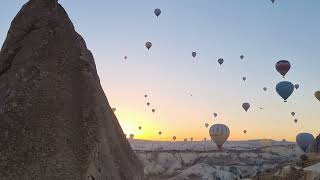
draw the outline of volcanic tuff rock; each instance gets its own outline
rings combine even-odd
[[[53,180],[57,179],[66,180],[79,180],[83,179],[98,180],[139,180],[143,178],[143,171],[142,166],[128,143],[116,118],[110,107],[100,84],[92,54],[87,48],[84,40],[74,29],[73,25],[64,9],[58,4],[57,0],[29,0],[23,7],[14,19],[0,53],[0,180],[8,180],[22,179],[27,180]]]

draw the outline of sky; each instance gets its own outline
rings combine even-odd
[[[76,29],[85,39],[88,47],[93,53],[102,85],[111,106],[117,109],[115,113],[126,135],[134,134],[137,139],[157,140],[164,141],[176,136],[178,140],[188,139],[201,140],[205,137],[209,138],[208,128],[205,127],[205,123],[213,124],[222,123],[227,125],[231,132],[229,140],[240,140],[269,138],[277,140],[285,139],[294,141],[297,133],[309,132],[316,136],[319,132],[320,110],[320,103],[314,96],[314,92],[320,89],[320,48],[320,10],[320,0],[278,0],[274,5],[268,0],[203,0],[199,1],[189,0],[141,0],[137,1],[127,0],[100,0],[80,1],[60,0],[74,24]],[[300,86],[285,104],[275,90],[276,83],[284,80],[274,67],[276,62],[282,59],[290,60],[292,67],[284,79]],[[0,14],[0,42],[3,43],[11,21],[26,1],[14,0],[2,4]],[[248,102],[252,105],[247,113],[241,107],[243,102]],[[160,8],[163,12],[158,18],[153,14],[154,8]],[[148,52],[144,45],[148,40],[154,44]],[[226,62],[221,66],[216,61],[222,57]],[[190,55],[193,51],[197,52],[196,59]],[[239,59],[240,54],[246,55],[243,61]],[[248,77],[246,82],[241,81],[243,76]],[[290,115],[292,111],[296,112],[295,118]],[[267,92],[262,91],[263,86],[268,88]],[[214,112],[218,113],[218,118],[213,117]],[[294,123],[294,118],[299,119],[298,123]],[[156,109],[155,113],[150,112],[152,108]],[[145,104],[151,102],[150,108]],[[143,98],[146,93],[149,98]],[[242,130],[248,130],[245,135]],[[157,134],[162,130],[162,135]],[[129,57],[125,61],[124,56]]]

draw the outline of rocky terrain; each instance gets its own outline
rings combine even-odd
[[[272,146],[268,147],[260,147],[259,141],[228,142],[225,147],[224,151],[219,151],[211,141],[193,142],[157,142],[134,140],[130,140],[131,145],[144,165],[145,176],[151,180],[163,180],[167,179],[174,180],[190,180],[213,179],[228,180],[237,179],[254,178],[259,174],[268,172],[271,173],[282,168],[298,161],[303,152],[293,143],[289,142],[279,142],[273,141]]]
[[[143,178],[143,170],[140,162],[127,141],[101,87],[92,53],[89,51],[83,38],[78,34],[63,7],[55,0],[30,0],[22,8],[12,22],[5,41],[0,53],[0,180],[55,180],[59,179],[94,180],[139,180]]]

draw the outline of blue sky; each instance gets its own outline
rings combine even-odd
[[[116,113],[125,133],[135,133],[137,138],[166,140],[176,135],[179,140],[189,137],[201,138],[209,136],[203,123],[226,123],[231,129],[231,139],[244,139],[267,138],[280,139],[284,138],[293,140],[298,132],[307,131],[315,135],[319,133],[318,127],[320,114],[319,110],[320,104],[313,96],[314,92],[320,89],[320,65],[319,36],[320,0],[280,0],[274,4],[267,0],[203,0],[199,1],[189,0],[144,0],[134,1],[130,0],[114,1],[104,0],[76,1],[60,0],[73,22],[77,30],[85,39],[95,58],[102,85],[112,106],[117,108]],[[274,90],[275,85],[284,79],[275,71],[274,64],[283,58],[291,61],[292,67],[285,79],[300,84],[300,88],[289,98],[289,102],[285,104]],[[25,1],[9,1],[2,5],[0,16],[0,41],[3,42],[12,19]],[[250,102],[252,107],[247,114],[241,108],[241,104],[246,101]],[[145,105],[146,101],[150,102],[152,107],[158,110],[154,116]],[[300,122],[294,124],[290,112],[295,111]],[[144,44],[148,40],[154,44],[150,51],[145,50]],[[158,19],[153,13],[154,8],[159,8],[163,11]],[[225,62],[221,68],[217,62],[217,58],[224,58]],[[219,116],[217,119],[212,118],[212,112],[218,112]],[[247,76],[247,83],[242,83],[241,76]],[[192,51],[198,52],[197,58],[192,58]],[[245,54],[245,60],[241,62],[239,55]],[[261,90],[265,85],[269,90],[265,93]],[[162,138],[157,135],[159,130],[163,131]],[[142,97],[147,93],[150,99],[146,100]],[[241,134],[244,129],[248,131],[247,135]],[[139,125],[143,126],[143,131],[138,130]],[[258,108],[264,106],[264,111]],[[128,56],[127,61],[122,58]],[[187,94],[192,93],[192,98]]]

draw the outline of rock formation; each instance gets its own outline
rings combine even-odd
[[[74,29],[73,25],[64,9],[58,4],[57,0],[29,0],[23,7],[14,19],[0,53],[0,180],[80,180],[84,179],[95,180],[139,180],[143,178],[143,168],[127,141],[117,120],[109,105],[99,81],[93,57],[82,38]]]

